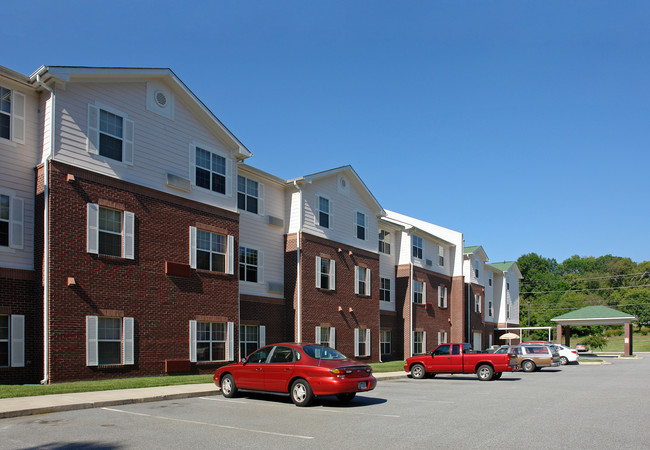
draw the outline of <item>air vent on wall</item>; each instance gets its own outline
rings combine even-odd
[[[428,266],[432,266],[432,260],[430,259],[426,259],[426,265]]]
[[[165,85],[158,82],[147,82],[146,87],[146,104],[148,110],[154,113],[168,118],[174,121],[174,93]]]
[[[163,91],[159,90],[157,90],[154,94],[154,99],[157,105],[161,107],[161,108],[165,108],[167,105],[168,101],[166,95]]]
[[[268,217],[268,221],[269,225],[271,225],[282,228],[284,227],[284,220],[270,215],[266,217]]]
[[[283,294],[284,292],[284,284],[280,282],[275,282],[269,281],[268,284],[268,292],[278,293]]]
[[[191,190],[190,180],[173,174],[167,173],[167,186],[173,188],[188,192]]]

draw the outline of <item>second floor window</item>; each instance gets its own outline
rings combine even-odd
[[[335,261],[327,258],[316,257],[316,287],[320,289],[329,290],[335,290]]]
[[[380,300],[383,301],[390,302],[391,300],[391,280],[388,278],[380,278]]]
[[[122,212],[112,209],[101,207],[99,207],[99,253],[101,254],[113,256],[122,256]]]
[[[238,175],[237,191],[238,199],[238,208],[258,215],[259,209],[259,205],[260,191],[258,182]]]
[[[119,257],[127,259],[134,259],[134,240],[135,218],[133,212],[123,211],[98,205],[99,204],[87,203],[87,249],[88,253]]]
[[[196,162],[195,173],[195,181],[197,186],[222,194],[226,194],[227,174],[227,161],[225,157],[198,147],[196,147],[195,162]]]
[[[259,259],[258,254],[258,250],[244,247],[239,247],[239,279],[242,281],[254,282],[254,283],[258,282]]]
[[[365,267],[355,266],[355,294],[370,296],[370,269]]]
[[[414,235],[412,241],[413,244],[412,249],[412,256],[416,258],[421,259],[423,258],[423,241],[421,237],[417,236]]]
[[[226,236],[219,234],[197,229],[196,234],[196,268],[206,270],[218,272],[226,272],[226,253],[227,247],[226,240]]]
[[[1,87],[0,88],[0,137],[7,139],[10,139],[11,135],[11,90]]]
[[[413,303],[423,304],[425,301],[425,295],[424,291],[425,289],[424,282],[414,280],[413,283]]]
[[[10,210],[10,197],[5,195],[0,195],[0,246],[9,247]]]
[[[379,233],[379,252],[390,255],[391,248],[390,237],[390,232],[384,230],[380,230]]]
[[[439,265],[440,267],[444,267],[445,263],[445,256],[444,258],[445,251],[443,247],[441,245],[439,248]]]

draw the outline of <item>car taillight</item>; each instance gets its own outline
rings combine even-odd
[[[570,351],[574,354],[577,354],[577,351],[576,350],[572,350]]]
[[[330,372],[336,375],[352,374],[352,369],[342,368],[334,368],[336,369],[331,369]]]

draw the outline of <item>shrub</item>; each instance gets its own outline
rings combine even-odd
[[[644,334],[644,336],[649,334],[650,330],[648,327],[643,326],[640,331],[643,336]]]
[[[619,336],[623,335],[623,331],[622,328],[610,328],[606,330],[605,329],[604,335],[607,337]]]
[[[582,342],[583,343],[589,346],[589,348],[594,349],[601,350],[605,347],[607,343],[606,339],[603,336],[591,335],[583,339]]]

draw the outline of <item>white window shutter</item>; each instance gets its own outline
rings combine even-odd
[[[422,284],[422,303],[425,304],[426,304],[426,299],[427,301],[426,294],[426,289],[427,285],[426,282],[423,281]]]
[[[24,249],[24,200],[16,197],[11,197],[10,201],[11,203],[10,211],[11,223],[10,240],[9,244],[10,248],[19,249]]]
[[[359,294],[360,293],[359,290],[359,268],[360,267],[356,266],[354,268],[354,292],[355,294]]]
[[[319,221],[320,217],[320,197],[319,195],[315,195],[315,201],[313,210],[314,212],[314,223],[317,227],[318,226],[320,225]]]
[[[316,326],[315,329],[315,343],[317,344],[321,344],[321,328],[320,326]]]
[[[359,353],[359,328],[354,328],[354,356],[356,357],[360,356]]]
[[[366,274],[365,295],[370,296],[371,294],[371,269],[369,268],[366,269]]]
[[[441,295],[442,293],[442,288],[439,284],[438,289],[438,307],[441,308],[442,308],[443,300]]]
[[[134,319],[130,317],[123,317],[123,338],[124,342],[123,363],[125,365],[134,365]]]
[[[444,307],[447,308],[447,303],[448,305],[447,300],[448,302],[447,295],[447,287],[445,287],[444,290]]]
[[[236,182],[234,166],[234,161],[228,157],[226,160],[226,196],[232,196],[233,187],[233,183]]]
[[[12,91],[13,98],[11,107],[12,111],[12,123],[11,138],[15,143],[25,144],[25,95],[16,91]]]
[[[98,226],[99,216],[99,205],[91,203],[87,203],[87,252],[90,253],[98,254],[99,236],[99,230]]]
[[[133,120],[124,119],[124,125],[123,148],[123,160],[125,164],[133,165],[134,161],[134,124]]]
[[[129,259],[134,259],[134,232],[135,222],[134,213],[125,211],[124,214],[124,227],[123,250],[123,254],[124,258]]]
[[[335,291],[336,287],[336,283],[335,278],[336,278],[335,273],[336,275],[335,266],[335,262],[334,260],[330,260],[330,289]]]
[[[427,335],[426,331],[423,331],[422,346],[422,353],[427,353],[427,350],[426,333]]]
[[[315,284],[316,288],[321,288],[321,278],[320,274],[321,266],[321,258],[317,255],[315,259],[316,264],[316,268],[315,272],[316,272],[315,280]]]
[[[196,227],[189,226],[189,231],[189,259],[191,268],[196,269],[196,239],[197,231]]]
[[[11,356],[11,367],[25,367],[25,355],[24,342],[25,326],[24,315],[11,315],[11,348],[10,352]]]
[[[86,366],[98,366],[98,316],[86,316]]]
[[[266,215],[265,214],[264,203],[264,184],[258,182],[258,214],[262,216]]]
[[[234,274],[235,260],[235,255],[234,236],[228,234],[227,241],[227,252],[228,256],[227,267],[227,273],[231,275]]]
[[[227,325],[227,361],[234,361],[234,322],[228,322]]]
[[[336,348],[336,336],[335,327],[331,327],[330,330],[330,344],[331,348]]]
[[[99,108],[89,103],[88,108],[88,126],[87,147],[87,151],[89,154],[93,154],[97,155],[99,152]]]
[[[370,356],[371,354],[371,329],[369,328],[367,329],[366,330],[366,339],[365,352],[365,356]]]
[[[438,344],[439,346],[442,342],[442,336],[440,330],[438,333]]]
[[[196,344],[197,338],[197,320],[189,320],[189,356],[190,362],[197,362],[197,348]]]
[[[266,327],[262,325],[260,325],[259,328],[259,347],[262,347],[266,345]]]

